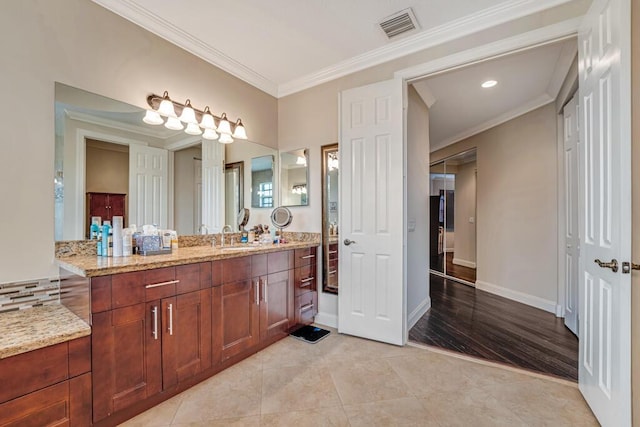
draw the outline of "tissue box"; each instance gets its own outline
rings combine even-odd
[[[155,255],[168,254],[172,253],[171,247],[167,248],[163,248],[163,241],[161,236],[151,236],[141,235],[136,237],[137,254],[145,256],[150,255]]]

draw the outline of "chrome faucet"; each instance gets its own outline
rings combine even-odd
[[[205,224],[201,224],[198,228],[198,232],[201,234],[209,234],[209,232],[208,228]]]
[[[228,232],[233,232],[232,227],[229,225],[225,225],[222,230],[222,236],[221,243],[221,247],[224,247],[225,243],[225,234]]]

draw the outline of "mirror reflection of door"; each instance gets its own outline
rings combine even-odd
[[[475,285],[476,277],[476,153],[475,148],[430,165],[430,267],[432,273],[455,279],[467,284]]]
[[[339,199],[338,185],[339,175],[339,167],[338,144],[329,144],[321,147],[322,155],[322,217],[323,229],[322,233],[323,243],[323,292],[338,293],[338,261],[339,239],[339,219],[338,215],[339,209],[338,203]]]
[[[233,230],[239,230],[238,217],[238,213],[242,207],[244,209],[244,199],[243,195],[244,191],[244,161],[225,164],[225,224],[231,225]]]

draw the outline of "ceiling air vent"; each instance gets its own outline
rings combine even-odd
[[[411,8],[408,8],[385,18],[379,25],[389,39],[413,30],[419,28],[416,18]]]

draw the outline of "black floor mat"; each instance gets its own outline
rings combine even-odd
[[[311,325],[307,325],[289,334],[294,337],[302,340],[309,343],[315,343],[329,335],[330,331],[317,327]]]

